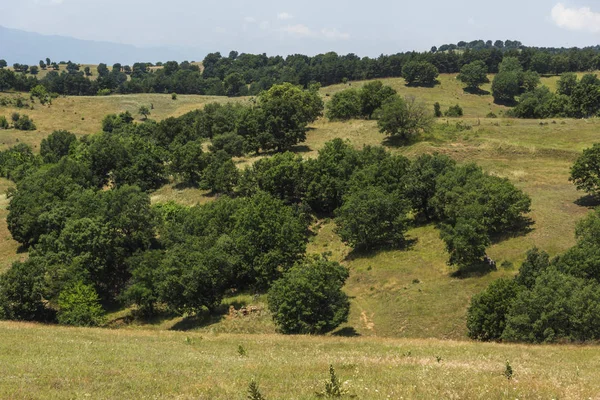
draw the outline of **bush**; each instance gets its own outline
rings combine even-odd
[[[445,112],[445,116],[448,117],[462,117],[463,115],[463,110],[460,106],[460,105],[457,104],[453,106],[450,106],[448,110]]]
[[[281,332],[288,334],[321,334],[331,331],[342,323],[347,321],[350,305],[348,297],[341,289],[349,275],[348,270],[336,262],[331,262],[324,258],[315,256],[295,265],[279,280],[274,283],[268,293],[268,306],[273,314],[273,318]]]
[[[506,324],[506,318],[511,306],[521,287],[512,279],[502,278],[491,283],[483,292],[472,297],[467,313],[467,322],[468,334],[470,338],[483,341],[496,340],[500,339],[505,328]]]
[[[0,116],[0,129],[9,129],[10,126],[5,116]]]
[[[346,195],[342,206],[336,210],[336,231],[340,236],[341,240],[354,248],[363,248],[368,249],[387,244],[400,245],[404,240],[404,234],[408,227],[408,221],[409,201],[396,194],[388,194],[378,187],[366,187]]]
[[[172,93],[171,96],[172,100],[177,100],[177,95],[176,93]]]
[[[434,116],[437,118],[442,117],[443,113],[442,115],[441,107],[439,102],[436,102],[434,105]]]
[[[106,88],[104,89],[102,89],[98,90],[97,95],[100,96],[107,96],[111,95],[112,91],[110,89]]]
[[[28,131],[37,130],[36,126],[30,118],[26,115],[21,115],[18,119],[18,120],[14,122],[14,128],[20,130]]]
[[[104,310],[100,304],[100,300],[93,286],[84,284],[81,282],[77,282],[66,287],[60,294],[58,298],[58,303],[59,309],[57,317],[60,324],[78,326],[100,326],[103,322]]]

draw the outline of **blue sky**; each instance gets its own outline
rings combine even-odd
[[[311,54],[333,50],[339,52],[373,56],[409,50],[427,50],[433,45],[480,39],[517,39],[528,45],[547,46],[584,46],[600,44],[600,0],[509,0],[499,1],[473,0],[437,1],[371,0],[367,1],[319,0],[288,1],[284,0],[168,0],[0,0],[0,25],[45,34],[56,34],[85,39],[133,44],[139,46],[174,46],[224,52],[233,49],[243,52],[278,54],[302,53]]]

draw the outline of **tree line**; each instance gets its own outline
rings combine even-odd
[[[50,92],[66,95],[91,95],[117,93],[170,93],[233,96],[256,95],[274,85],[289,82],[306,88],[315,83],[325,86],[352,80],[363,80],[389,77],[412,76],[404,67],[411,62],[415,73],[426,77],[436,73],[459,73],[464,65],[477,61],[483,62],[489,73],[497,73],[501,62],[507,57],[516,57],[525,71],[534,71],[540,74],[560,74],[566,72],[579,72],[600,69],[600,47],[562,49],[526,47],[515,41],[497,42],[489,46],[481,40],[474,45],[454,46],[436,48],[429,52],[411,52],[383,55],[376,58],[360,57],[354,54],[340,55],[334,52],[312,56],[296,54],[285,57],[231,52],[226,56],[216,53],[207,54],[202,63],[203,69],[187,61],[180,63],[173,61],[155,64],[144,62],[135,63],[131,66],[115,64],[110,68],[105,64],[99,64],[96,79],[90,79],[92,73],[87,66],[83,72],[77,63],[68,62],[66,71],[59,73],[49,59],[40,61],[40,68],[52,68],[43,79],[25,73],[30,66],[17,65],[14,72],[3,67],[8,63],[0,61],[0,91],[10,89],[27,91],[41,83]],[[149,68],[155,65],[161,68]]]

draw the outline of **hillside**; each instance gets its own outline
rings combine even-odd
[[[205,334],[178,332],[129,331],[83,328],[46,327],[38,325],[0,322],[0,376],[0,397],[5,399],[116,398],[241,399],[246,399],[248,385],[252,378],[257,381],[263,395],[269,399],[316,399],[315,393],[323,391],[330,363],[349,394],[361,399],[438,399],[445,398],[516,399],[542,398],[569,399],[596,398],[600,390],[600,382],[596,379],[600,361],[598,348],[589,346],[536,346],[489,344],[438,340],[310,337],[304,336]],[[507,380],[504,375],[507,359],[513,369],[513,379]],[[246,351],[245,357],[239,354],[240,345]]]
[[[318,233],[309,243],[309,251],[316,253],[328,252],[351,269],[351,276],[345,288],[353,298],[350,318],[343,330],[365,336],[440,338],[464,339],[466,335],[465,316],[470,297],[484,289],[493,279],[514,274],[528,249],[536,246],[556,256],[574,244],[574,224],[590,210],[584,203],[577,202],[582,196],[568,180],[570,165],[581,151],[599,139],[599,120],[522,120],[484,117],[491,111],[501,116],[504,108],[493,104],[491,96],[465,94],[453,75],[441,75],[441,84],[433,88],[407,88],[401,78],[384,80],[404,95],[412,95],[432,106],[438,100],[444,109],[458,102],[464,109],[466,115],[459,121],[473,128],[459,132],[451,128],[459,119],[441,119],[436,129],[417,143],[403,147],[387,145],[390,150],[414,157],[420,154],[436,152],[444,153],[461,162],[476,162],[491,173],[508,178],[533,199],[531,218],[535,221],[532,231],[525,236],[506,239],[492,246],[487,253],[494,259],[509,266],[489,274],[458,279],[451,276],[453,270],[446,265],[447,255],[434,225],[421,226],[409,231],[409,239],[415,239],[414,245],[406,250],[384,251],[367,254],[352,253],[333,232],[334,224],[328,220],[320,221],[316,229]],[[38,148],[40,140],[56,129],[67,129],[79,134],[89,134],[99,130],[101,120],[106,114],[127,110],[135,114],[140,105],[154,104],[151,117],[159,120],[169,116],[177,116],[213,101],[229,101],[228,99],[197,96],[179,96],[175,102],[167,95],[146,94],[125,96],[57,98],[49,108],[35,105],[33,110],[24,111],[0,107],[0,115],[9,115],[14,111],[26,112],[36,123],[39,130],[24,133],[12,130],[0,132],[3,149],[21,141]],[[366,144],[377,145],[384,143],[384,135],[378,132],[375,121],[355,120],[347,122],[333,122],[321,117],[314,125],[305,143],[295,149],[306,157],[313,157],[325,142],[337,137],[348,139],[358,148]],[[267,314],[260,317],[230,320],[226,318],[161,320],[146,328],[163,329],[182,323],[187,327],[202,331],[274,333],[274,327]],[[210,201],[199,189],[180,189],[167,185],[151,195],[154,202],[174,200],[187,204]],[[7,268],[13,260],[26,256],[18,252],[3,222],[0,233],[4,239],[0,242],[1,268]],[[226,299],[227,304],[249,304],[254,301],[250,295]],[[326,102],[331,94],[348,86],[337,85],[320,89]],[[241,168],[257,158],[238,159]],[[543,83],[553,87],[556,78],[542,78]],[[127,316],[127,310],[112,315],[117,320]],[[8,202],[4,198],[2,216],[4,220]],[[352,82],[353,87],[361,86],[363,82]],[[263,298],[254,302],[264,307]],[[8,187],[8,181],[3,180],[3,187]]]
[[[70,37],[51,35],[44,35],[0,26],[0,43],[2,43],[2,57],[11,65],[15,63],[23,63],[31,65],[37,65],[38,61],[47,57],[57,61],[66,61],[71,60],[82,63],[98,63],[102,62],[110,64],[118,62],[126,64],[143,60],[151,62],[162,60],[180,60],[194,58],[191,54],[196,54],[195,59],[202,59],[206,52],[196,52],[189,49],[178,49],[157,47],[149,48],[140,48],[135,46],[116,43],[82,40]]]

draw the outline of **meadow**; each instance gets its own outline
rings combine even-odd
[[[248,384],[254,378],[266,399],[316,399],[325,386],[329,365],[333,365],[337,376],[351,397],[363,399],[597,399],[600,388],[597,373],[600,363],[600,353],[596,347],[567,345],[535,346],[413,339],[357,338],[262,335],[202,334],[195,332],[114,330],[107,329],[48,327],[22,323],[0,322],[0,399],[113,399],[117,398],[246,399]],[[513,371],[512,380],[505,376],[507,360]]]
[[[334,232],[335,223],[328,219],[317,221],[307,250],[313,253],[331,252],[331,258],[351,268],[345,289],[353,300],[349,321],[328,337],[286,337],[277,335],[266,306],[266,297],[235,293],[224,301],[221,315],[173,318],[168,316],[147,322],[131,321],[130,310],[118,310],[109,315],[109,327],[120,329],[76,329],[0,322],[0,398],[112,398],[117,397],[244,398],[248,381],[255,376],[268,398],[312,399],[326,377],[329,364],[335,365],[342,380],[349,380],[350,391],[361,398],[598,398],[600,384],[595,377],[600,361],[600,351],[595,346],[534,346],[486,344],[467,341],[465,321],[469,299],[499,277],[515,275],[528,249],[537,246],[555,257],[575,243],[575,224],[595,206],[568,181],[570,167],[581,151],[600,140],[600,119],[518,120],[504,117],[505,107],[494,104],[491,96],[465,93],[453,74],[439,76],[441,83],[433,88],[406,87],[402,78],[382,80],[403,95],[414,96],[432,108],[435,101],[444,109],[459,103],[466,113],[462,119],[439,118],[434,130],[408,146],[391,143],[378,131],[376,121],[360,120],[333,122],[323,117],[313,124],[305,142],[294,149],[305,157],[314,157],[326,141],[339,137],[349,140],[354,146],[381,145],[412,158],[424,153],[442,152],[462,163],[476,162],[488,172],[509,179],[532,198],[532,230],[523,236],[502,238],[487,251],[500,267],[491,273],[455,278],[437,228],[432,225],[417,226],[407,233],[413,244],[405,249],[358,253],[345,246]],[[30,115],[39,129],[31,132],[0,131],[1,149],[23,141],[38,150],[41,139],[56,129],[67,129],[79,135],[97,133],[106,114],[127,111],[136,115],[140,105],[153,105],[151,118],[158,120],[180,115],[214,101],[245,101],[249,99],[197,96],[145,94],[57,98],[50,107],[34,104],[33,111],[0,107],[0,116],[16,111]],[[174,200],[187,205],[212,201],[204,190],[179,188],[171,183],[151,194],[153,203]],[[7,197],[0,197],[0,272],[15,260],[24,257],[6,229]],[[255,315],[233,317],[228,314],[229,306],[255,305],[262,311]],[[321,88],[325,102],[334,93],[350,86],[359,88],[364,81]],[[507,359],[516,370],[514,380],[507,380],[503,373]],[[241,168],[257,160],[256,156],[236,160]],[[554,88],[557,77],[544,77],[542,83]],[[237,352],[239,344],[247,348],[248,357],[241,357]],[[11,184],[3,178],[0,182],[2,194]],[[63,374],[65,365],[71,365],[71,374]],[[498,118],[485,117],[492,111]]]

